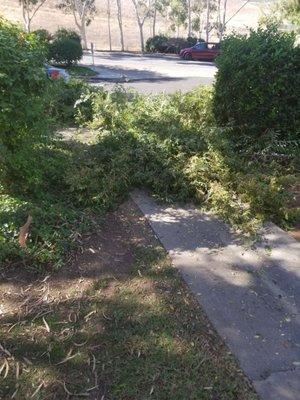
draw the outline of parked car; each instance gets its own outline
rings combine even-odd
[[[56,67],[46,64],[45,63],[45,68],[47,76],[52,79],[56,79],[61,78],[68,82],[70,78],[70,76],[69,74],[65,69]]]
[[[198,42],[193,46],[189,48],[182,49],[179,54],[181,59],[190,60],[202,60],[213,61],[220,53],[220,43],[204,42]]]

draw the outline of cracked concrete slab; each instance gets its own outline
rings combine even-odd
[[[258,393],[263,400],[300,400],[299,376],[300,354],[300,315],[299,311],[300,293],[300,244],[274,225],[270,224],[262,232],[262,241],[258,249],[246,248],[241,237],[233,233],[225,223],[210,213],[199,212],[194,206],[180,207],[157,204],[154,200],[141,191],[135,191],[131,196],[147,218],[157,236],[170,255],[174,266],[179,270],[217,330],[238,360],[245,373],[252,381]]]

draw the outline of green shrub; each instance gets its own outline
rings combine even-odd
[[[100,132],[99,147],[103,153],[110,135],[124,141],[124,148],[131,163],[123,167],[127,177],[122,177],[129,187],[142,186],[151,189],[154,194],[168,200],[172,199],[183,200],[192,199],[213,210],[236,226],[251,230],[260,222],[269,219],[285,224],[289,217],[286,211],[287,200],[286,181],[294,171],[291,165],[288,169],[272,158],[264,158],[259,154],[254,157],[255,152],[237,150],[234,142],[232,128],[216,128],[212,112],[213,91],[208,88],[200,88],[186,94],[161,95],[145,97],[119,89],[115,92],[95,94],[91,100],[93,119],[89,126]],[[124,159],[117,154],[122,150],[123,146],[115,148],[115,153],[109,156],[117,162]],[[114,174],[115,166],[109,165],[110,176],[119,176],[119,172]],[[104,146],[102,132],[106,133]],[[122,171],[122,165],[117,165],[118,170]],[[128,169],[128,165],[133,165],[133,169]],[[95,164],[99,165],[96,157]],[[88,186],[89,179],[85,178]]]
[[[78,41],[65,37],[67,38],[59,38],[55,39],[50,45],[49,52],[49,60],[57,64],[68,66],[70,66],[78,62],[82,57],[83,53],[81,45]]]
[[[191,47],[197,43],[197,38],[193,37],[188,37],[187,39],[183,38],[172,38],[162,35],[156,35],[156,36],[149,38],[146,43],[146,51],[151,52],[156,52],[171,53],[175,54],[180,52],[180,50],[184,48]],[[202,39],[199,40],[202,41]]]
[[[53,35],[50,32],[45,29],[38,29],[33,32],[42,42],[47,43],[51,43],[49,42],[53,39]]]
[[[57,30],[53,36],[54,40],[69,39],[73,40],[79,43],[81,43],[81,38],[79,34],[75,31],[71,29],[61,28]]]
[[[78,121],[79,119],[77,116],[82,107],[76,106],[77,102],[86,94],[90,93],[90,89],[88,85],[82,81],[76,79],[72,79],[68,82],[66,82],[62,79],[51,80],[48,90],[47,94],[48,102],[47,112],[49,116],[53,119],[56,124],[68,125],[72,125],[76,124],[76,117]],[[87,112],[87,107],[85,107],[85,112]]]
[[[146,44],[146,51],[149,52],[165,52],[168,46],[168,37],[164,35],[154,35],[156,36],[147,39]]]
[[[34,168],[34,162],[36,143],[43,141],[47,130],[47,120],[45,112],[45,100],[44,96],[48,83],[43,66],[44,60],[44,49],[36,35],[26,34],[14,25],[0,18],[0,56],[1,62],[0,85],[0,157],[1,161],[0,174],[0,181],[7,186],[17,187],[21,190],[27,190],[36,185],[39,180],[40,172]]]
[[[231,132],[237,141],[240,137],[244,140],[243,145],[249,145],[249,140],[253,143],[264,141],[264,137],[271,132],[271,137],[275,135],[278,140],[300,139],[300,73],[299,68],[300,48],[295,46],[295,38],[293,34],[280,32],[274,27],[270,26],[265,29],[260,28],[256,31],[251,31],[249,36],[238,35],[234,34],[224,39],[221,48],[221,55],[215,60],[218,68],[215,86],[214,108],[215,118],[220,125],[231,124],[235,129]]]
[[[277,161],[253,152],[236,150],[231,127],[216,127],[212,111],[214,93],[211,88],[203,87],[186,94],[178,93],[170,95],[143,96],[119,87],[109,92],[102,89],[91,89],[86,85],[73,80],[69,83],[53,81],[48,90],[53,92],[48,101],[48,114],[59,123],[73,123],[74,119],[84,122],[90,128],[89,139],[94,143],[89,145],[73,140],[53,140],[44,146],[37,142],[31,150],[30,157],[34,157],[34,167],[39,173],[37,189],[34,193],[7,194],[0,186],[0,264],[6,265],[12,262],[19,262],[36,268],[47,265],[61,266],[66,253],[75,245],[79,234],[90,226],[91,219],[118,205],[134,187],[145,187],[158,197],[165,200],[193,201],[203,207],[214,211],[235,226],[251,231],[264,220],[271,219],[284,225],[292,215],[287,212],[287,187],[293,182],[295,170],[291,161],[283,166]],[[20,250],[17,241],[19,227],[25,223],[28,214],[33,215],[34,223],[31,228],[26,250]]]

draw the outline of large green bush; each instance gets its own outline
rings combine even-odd
[[[299,139],[300,117],[300,71],[299,67],[300,57],[300,48],[295,45],[295,38],[293,34],[279,32],[273,25],[264,29],[260,28],[256,31],[252,30],[248,36],[234,34],[224,39],[221,46],[221,55],[215,60],[218,68],[215,86],[214,111],[217,122],[221,125],[231,124],[234,128],[232,132],[236,139],[240,136],[253,139],[256,143],[257,139],[264,141],[264,137],[272,138],[275,134],[278,140]]]
[[[165,52],[168,46],[168,37],[164,35],[155,35],[155,36],[148,38],[146,42],[146,46],[145,47],[147,52]]]
[[[79,43],[81,43],[81,36],[75,31],[71,29],[61,28],[54,33],[53,38],[56,40],[66,39],[70,39],[75,41]]]
[[[0,172],[0,180],[9,186],[13,185],[24,189],[34,185],[39,178],[39,171],[35,170],[33,161],[36,143],[41,141],[46,131],[46,126],[44,94],[47,89],[48,82],[43,68],[44,56],[44,48],[34,34],[26,34],[14,25],[0,18],[0,57],[1,61],[0,74],[0,157],[1,161]]]
[[[187,39],[183,38],[174,38],[168,37],[164,35],[156,35],[156,36],[149,38],[146,43],[146,51],[151,52],[155,52],[170,53],[174,54],[179,53],[181,49],[185,48],[190,47],[196,44],[198,40],[194,37],[188,37]],[[199,40],[202,41],[202,39]]]
[[[37,36],[38,36],[41,41],[45,43],[50,43],[53,38],[53,36],[50,32],[45,29],[39,29],[32,32]]]
[[[68,82],[66,82],[62,79],[52,80],[49,86],[47,96],[48,99],[47,104],[47,112],[57,125],[68,125],[70,126],[75,125],[78,118],[78,114],[82,111],[82,107],[77,103],[82,98],[89,95],[92,90],[87,84],[80,80],[72,79]],[[84,110],[86,114],[88,114],[87,105]],[[84,115],[86,121],[89,115]]]
[[[83,52],[81,44],[76,40],[72,39],[68,37],[60,37],[62,38],[57,38],[53,40],[54,41],[50,44],[49,53],[49,57],[48,55],[49,60],[57,64],[68,66],[70,66],[78,62],[82,58]]]

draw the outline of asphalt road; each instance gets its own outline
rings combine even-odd
[[[127,87],[131,87],[142,93],[158,93],[163,92],[170,93],[178,91],[186,92],[201,84],[208,85],[214,81],[214,76],[216,72],[216,68],[214,64],[209,62],[191,61],[185,61],[176,56],[160,55],[147,55],[124,53],[110,52],[99,52],[95,54],[94,63],[90,54],[85,54],[81,63],[92,68],[98,73],[96,84],[112,86],[117,82]]]

